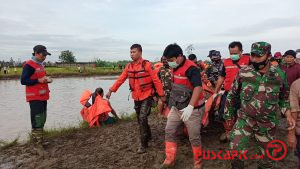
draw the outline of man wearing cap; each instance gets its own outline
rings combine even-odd
[[[209,51],[209,55],[206,57],[209,57],[211,60],[212,64],[206,71],[207,78],[208,78],[213,86],[214,88],[218,79],[219,73],[220,73],[223,66],[223,63],[221,59],[221,55],[219,51],[214,50],[210,50],[212,51]]]
[[[286,76],[284,72],[281,69],[270,64],[271,52],[271,45],[266,42],[257,42],[252,44],[251,49],[251,65],[247,67],[241,68],[227,97],[224,118],[226,120],[231,120],[235,118],[235,114],[237,113],[237,120],[230,133],[229,132],[230,145],[230,149],[243,153],[247,150],[247,146],[251,137],[254,136],[256,144],[258,145],[257,150],[257,154],[266,157],[266,150],[269,142],[275,139],[276,127],[278,123],[277,115],[282,111],[287,118],[289,126],[289,131],[295,127],[295,121],[291,115],[289,99],[289,88]],[[258,161],[258,168],[274,168],[273,161],[268,158],[264,158]],[[244,168],[244,161],[235,158],[231,163],[232,168]],[[236,105],[240,103],[240,107]]]
[[[26,86],[26,101],[29,102],[30,108],[31,117],[32,133],[32,140],[36,148],[40,150],[44,148],[47,143],[43,141],[43,128],[46,121],[47,107],[47,101],[49,98],[49,92],[48,83],[52,82],[51,78],[46,76],[46,71],[44,68],[43,63],[47,55],[51,55],[47,50],[45,46],[41,45],[38,45],[33,48],[34,53],[32,53],[33,57],[24,64],[22,73],[21,78],[21,84]]]
[[[281,62],[282,60],[282,56],[281,52],[275,52],[274,57],[273,56],[270,60],[272,65],[273,64],[275,66],[279,66],[283,63]]]
[[[293,50],[289,50],[285,52],[283,56],[285,62],[286,63],[282,65],[281,68],[283,70],[286,72],[289,84],[290,87],[294,81],[300,78],[300,66],[299,64],[295,62],[296,56],[296,52]]]
[[[224,115],[224,111],[225,103],[227,96],[227,95],[230,90],[234,80],[240,69],[249,65],[249,62],[250,58],[248,55],[242,54],[243,50],[243,47],[241,42],[237,41],[234,41],[229,44],[228,48],[229,50],[230,58],[225,59],[223,64],[222,69],[220,72],[220,75],[217,82],[215,90],[215,93],[218,93],[221,88],[222,85],[224,85],[225,92],[222,96],[219,111],[219,115],[222,116]],[[235,121],[234,117],[232,120],[228,120],[223,123],[225,131],[220,137],[220,141],[227,142],[228,140],[228,134],[230,131],[235,122]]]

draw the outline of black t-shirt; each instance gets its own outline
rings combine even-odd
[[[194,66],[190,67],[188,70],[187,68],[186,75],[193,87],[202,86],[202,82],[201,78],[200,71],[197,67]],[[184,61],[176,68],[173,70],[175,71],[182,66],[183,66],[186,60],[185,56],[184,59]]]
[[[191,67],[186,71],[186,75],[193,87],[195,87],[202,86],[201,75],[200,76],[200,71],[197,67],[193,66]]]

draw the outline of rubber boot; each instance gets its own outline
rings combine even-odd
[[[32,141],[34,147],[33,148],[34,152],[40,156],[43,156],[44,154],[43,139],[43,130],[41,129],[32,129],[31,135]]]
[[[174,167],[175,163],[176,154],[177,150],[177,144],[174,142],[165,142],[165,149],[166,157],[161,167],[161,169],[172,168]]]
[[[232,129],[234,124],[235,124],[235,120],[227,120],[222,124],[224,125],[225,133],[223,133],[220,137],[220,141],[225,143],[229,141],[229,134]]]
[[[193,146],[192,148],[194,156],[194,169],[201,169],[202,167],[202,163],[203,165],[202,160],[202,147],[200,146]]]
[[[137,151],[138,154],[141,154],[146,153],[146,148],[148,148],[148,138],[147,137],[143,137],[142,139],[141,137],[141,143]]]

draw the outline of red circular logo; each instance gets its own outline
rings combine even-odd
[[[286,156],[287,152],[287,148],[284,142],[283,142],[279,140],[274,140],[270,142],[269,142],[267,146],[266,153],[268,157],[272,160],[277,161],[281,160]],[[282,152],[283,150],[283,154],[279,157],[277,157],[277,153]],[[272,149],[273,152],[270,153],[269,149]]]

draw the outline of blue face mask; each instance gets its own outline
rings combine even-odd
[[[230,55],[230,58],[234,61],[241,59],[239,58],[241,57],[237,54],[232,54],[234,55]]]
[[[175,63],[177,62],[175,61],[171,62],[168,62],[168,63],[171,68],[175,68],[180,64]]]

